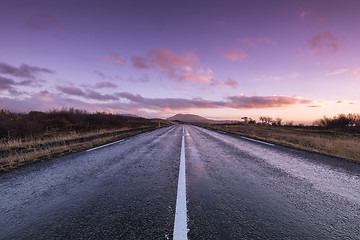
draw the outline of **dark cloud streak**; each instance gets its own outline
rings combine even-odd
[[[45,68],[35,66],[31,66],[26,64],[23,64],[19,67],[15,67],[5,63],[0,63],[0,73],[2,74],[6,74],[15,77],[33,79],[35,79],[37,74],[42,73],[54,74],[55,72],[52,70]]]

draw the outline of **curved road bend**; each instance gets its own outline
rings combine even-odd
[[[33,164],[12,172],[0,174],[0,239],[173,239],[182,139],[184,135],[184,152],[186,169],[187,235],[189,239],[360,239],[360,165],[333,158],[278,146],[273,146],[235,136],[187,125],[176,125],[126,139],[104,147],[55,159],[49,162]]]

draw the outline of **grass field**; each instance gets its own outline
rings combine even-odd
[[[325,129],[306,127],[271,126],[269,125],[255,124],[257,125],[249,124],[216,124],[212,125],[203,125],[204,127],[208,127],[256,139],[295,148],[329,155],[356,161],[360,163],[360,134],[354,131],[349,131],[338,129]]]
[[[49,160],[53,158],[63,156],[67,154],[82,151],[88,149],[121,139],[139,134],[156,129],[156,127],[142,127],[144,128],[126,129],[100,130],[99,131],[79,133],[73,132],[65,133],[61,133],[56,136],[43,138],[23,139],[15,139],[0,143],[0,171],[7,171],[18,167],[28,163]]]
[[[88,113],[85,111],[73,109],[64,109],[60,111],[20,113],[14,113],[3,110],[0,111],[0,171],[7,171],[28,163],[47,160],[64,155],[69,153],[81,151],[141,133],[170,125],[167,121],[146,119],[134,116],[115,115],[104,113]]]

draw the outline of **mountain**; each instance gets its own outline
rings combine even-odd
[[[177,114],[171,117],[167,118],[167,120],[172,121],[192,122],[206,122],[206,123],[210,122],[214,122],[215,121],[199,116],[200,115],[188,114]]]

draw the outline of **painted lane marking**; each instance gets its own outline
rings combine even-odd
[[[93,148],[86,150],[88,152],[99,149],[105,147],[118,143],[124,141],[124,139],[122,139],[117,141],[103,145]]]
[[[241,137],[241,138],[252,141],[264,144],[271,146],[276,146],[273,144],[261,141],[255,139],[249,138],[242,136]]]
[[[226,132],[220,130],[216,130],[220,133],[227,134]]]
[[[187,217],[186,194],[186,185],[185,156],[185,139],[183,134],[182,139],[181,152],[180,159],[180,163],[177,194],[176,205],[175,218],[173,235],[173,239],[176,240],[188,240],[187,235],[188,231],[187,224]],[[184,126],[183,128],[183,133],[184,131]]]

